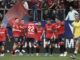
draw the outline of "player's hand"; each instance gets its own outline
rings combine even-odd
[[[53,39],[53,36],[50,38]]]
[[[39,38],[42,39],[42,36]]]
[[[55,41],[56,37],[54,34],[54,39]]]
[[[21,32],[21,30],[18,31]]]
[[[9,42],[11,42],[10,38],[9,37]]]
[[[26,40],[25,37],[23,37],[24,41]]]

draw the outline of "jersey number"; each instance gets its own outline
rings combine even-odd
[[[28,31],[30,32],[34,32],[34,26],[28,26]]]

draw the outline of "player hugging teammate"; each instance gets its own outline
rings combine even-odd
[[[45,50],[46,48],[46,52],[45,56],[48,56],[49,49],[50,46],[50,55],[49,56],[53,56],[52,52],[53,54],[53,51],[54,47],[55,49],[55,45],[57,42],[60,46],[60,56],[66,56],[67,54],[65,46],[65,42],[64,44],[65,40],[64,35],[65,30],[64,27],[64,22],[61,22],[57,16],[55,19],[55,22],[57,22],[52,24],[50,19],[47,20],[47,24],[45,25],[46,39],[46,45]],[[49,43],[50,41],[50,45]]]
[[[60,56],[66,56],[67,54],[65,46],[65,42],[64,44],[65,40],[64,35],[65,30],[64,27],[64,22],[61,22],[57,16],[55,19],[55,23],[51,23],[51,19],[48,18],[46,22],[48,23],[44,26],[46,27],[44,28],[40,26],[42,25],[40,21],[37,23],[37,26],[34,22],[33,24],[33,19],[34,18],[30,17],[30,22],[25,25],[24,24],[24,20],[22,20],[24,19],[20,20],[17,18],[15,18],[15,20],[12,26],[13,39],[14,43],[13,46],[13,50],[11,51],[12,55],[12,56],[16,56],[15,50],[18,48],[19,48],[19,52],[20,50],[19,55],[20,56],[24,55],[22,53],[22,51],[24,43],[24,39],[27,43],[27,48],[26,46],[27,51],[25,52],[27,52],[27,56],[34,56],[34,48],[36,48],[36,56],[39,56],[39,54],[42,44],[42,43],[45,39],[45,53],[46,51],[45,56],[49,56],[47,55],[52,56],[53,56],[53,51],[55,47],[55,45],[56,43],[60,45]],[[1,22],[0,27],[0,37],[1,41],[0,39],[0,45],[2,48],[1,52],[3,53],[0,55],[4,56],[4,55],[3,52],[4,54],[4,49],[5,41],[6,41],[4,37],[3,39],[2,33],[4,36],[5,37],[6,37],[7,32],[5,28],[3,28],[3,24]],[[4,34],[2,32],[4,31]],[[49,51],[50,49],[50,53]],[[34,47],[35,46],[37,47]]]

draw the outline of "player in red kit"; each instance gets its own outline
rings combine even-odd
[[[11,56],[16,56],[15,52],[16,48],[20,45],[18,44],[20,35],[19,33],[22,31],[19,29],[19,19],[17,18],[15,18],[15,22],[12,27],[12,30],[14,42],[12,53],[14,54]]]
[[[40,46],[43,44],[41,44],[43,40],[42,41],[42,37],[44,34],[44,30],[42,26],[41,28],[41,22],[38,22],[37,31],[35,38],[36,42],[36,54],[37,52],[36,56],[39,56],[40,48]]]
[[[34,50],[34,43],[36,31],[36,25],[37,24],[33,23],[33,19],[34,18],[30,17],[30,22],[26,24],[26,32],[27,44],[27,49],[28,53],[27,56],[30,56],[30,52],[29,47],[30,49],[29,43],[30,41],[31,45],[31,56],[33,56]]]
[[[10,43],[10,41],[9,36],[6,28],[4,28],[4,24],[2,22],[0,25],[0,42],[1,52],[1,56],[4,56],[4,52],[5,48],[4,50],[6,39],[6,34],[9,40]]]
[[[65,37],[64,32],[65,34],[64,22],[61,22],[58,16],[57,18],[56,16],[55,20],[56,24],[55,22],[55,26],[57,30],[56,31],[58,34],[58,40],[60,47],[60,56],[66,56],[67,54],[64,42],[65,42],[65,38],[63,37]]]
[[[46,38],[46,45],[45,50],[46,48],[46,52],[45,56],[48,56],[49,48],[49,44],[48,43],[50,40],[50,47],[51,45],[50,52],[50,56],[53,56],[52,53],[54,47],[52,43],[53,43],[54,34],[53,25],[52,26],[51,21],[52,20],[48,19],[47,24],[45,26]]]
[[[18,42],[20,47],[19,48],[20,51],[19,56],[20,56],[24,55],[22,54],[22,50],[24,43],[24,38],[25,32],[24,34],[25,29],[24,20],[22,18],[21,23],[19,26],[20,32],[21,30],[20,35],[19,42]]]

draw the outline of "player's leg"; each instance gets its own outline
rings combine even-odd
[[[64,42],[65,41],[64,36],[64,34],[60,34],[59,36],[59,40],[60,50],[60,56],[67,56],[67,54]]]
[[[51,41],[50,50],[50,56],[53,56],[53,50],[55,46],[54,41]]]
[[[1,42],[1,56],[4,56],[5,46],[5,42]]]
[[[34,38],[29,39],[31,40],[31,56],[35,55],[34,54]]]
[[[19,40],[19,44],[18,42],[19,46],[20,53],[19,51],[19,56],[22,56],[23,55],[22,52],[23,47],[24,43],[23,44],[24,39],[23,41],[23,36],[21,36]]]
[[[46,39],[45,48],[46,51],[45,56],[48,56],[49,48],[49,44],[48,43],[50,39]]]
[[[30,45],[29,47],[30,38],[25,39],[27,40],[27,56],[30,56]]]
[[[16,56],[15,51],[18,46],[18,39],[20,38],[14,38],[14,41],[12,53],[13,55],[11,56]]]
[[[37,41],[36,48],[36,56],[39,56],[40,48],[40,43],[41,42]]]
[[[71,56],[72,59],[76,59],[75,58],[79,50],[80,42],[79,40],[76,41],[75,50],[73,56]]]

